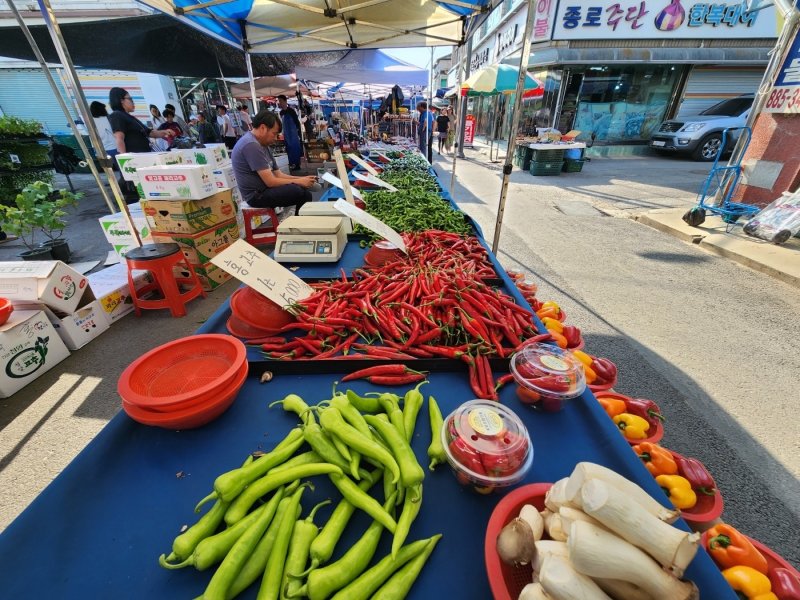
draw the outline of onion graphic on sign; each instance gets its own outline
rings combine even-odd
[[[685,21],[685,10],[679,0],[671,0],[670,4],[661,11],[656,17],[654,22],[657,29],[661,31],[672,31],[677,29]]]

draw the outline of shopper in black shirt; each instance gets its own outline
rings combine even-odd
[[[129,93],[124,89],[116,87],[110,90],[109,103],[113,111],[109,118],[116,142],[118,153],[135,152],[151,152],[149,138],[162,138],[170,141],[175,133],[169,129],[160,131],[151,129],[130,114],[134,112],[136,106]]]
[[[438,136],[438,154],[441,154],[442,150],[445,145],[450,124],[450,119],[445,108],[437,118],[436,121]]]

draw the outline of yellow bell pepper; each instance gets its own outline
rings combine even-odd
[[[679,509],[689,509],[695,506],[697,501],[697,497],[688,479],[678,475],[658,475],[655,479],[658,484],[665,492],[674,506]]]
[[[648,437],[647,433],[650,427],[650,423],[644,418],[628,413],[622,413],[613,417],[613,421],[622,432],[626,439],[644,439]]]
[[[767,576],[751,567],[740,565],[723,570],[721,573],[733,590],[739,593],[749,600],[778,600],[778,598],[771,590],[771,582]]]
[[[551,317],[542,317],[542,322],[549,331],[554,331],[557,333],[563,333],[564,325],[559,321]]]
[[[591,366],[593,360],[592,356],[591,356],[584,352],[579,350],[573,350],[572,352],[575,357],[585,366]]]
[[[543,308],[552,308],[558,313],[560,312],[560,308],[557,302],[553,301],[545,301],[542,305]]]

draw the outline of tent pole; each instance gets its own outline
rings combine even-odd
[[[228,85],[224,75],[217,55],[215,53],[215,57],[220,75],[226,94],[228,101],[229,106],[230,105],[231,109],[235,110],[234,102],[231,102],[234,100],[230,93],[230,89]]]
[[[432,139],[433,135],[432,128],[432,123],[429,121],[432,114],[433,105],[432,104],[432,93],[434,77],[434,46],[431,47],[430,64],[430,78],[428,98],[428,107],[426,116],[427,124],[426,122],[427,140],[427,156],[429,163],[433,163]]]
[[[252,65],[250,53],[245,49],[244,51],[246,64],[248,75],[250,89],[253,106],[253,110],[254,114],[258,114],[259,110],[254,80],[253,70]]]
[[[12,0],[8,0],[8,4],[43,70],[48,83],[64,114],[80,148],[87,160],[88,165],[93,175],[110,212],[115,213],[114,207],[101,180],[95,164],[79,130],[61,94],[46,62],[37,44]]]
[[[457,71],[458,75],[457,82],[457,93],[454,105],[458,107],[458,119],[461,124],[461,115],[466,113],[466,97],[461,97],[462,76],[464,71],[461,64],[463,57],[459,56]],[[456,165],[460,147],[459,142],[459,136],[455,136],[455,141],[456,147],[453,148],[453,160],[450,185],[450,193],[453,197],[456,175]],[[459,53],[465,53],[464,60],[468,60],[469,54],[465,52],[464,47],[459,47]],[[460,131],[463,135],[463,126]],[[463,152],[461,156],[463,157]]]
[[[79,110],[83,119],[98,158],[98,163],[102,166],[113,194],[118,205],[124,215],[137,246],[141,246],[141,239],[132,219],[127,205],[112,168],[113,160],[109,158],[105,151],[80,83],[78,76],[68,51],[59,25],[51,6],[49,0],[38,0],[39,7],[68,80],[74,91]],[[86,159],[90,159],[89,154]]]
[[[467,100],[465,96],[461,104],[462,109],[460,112],[458,120],[459,120],[457,134],[457,153],[459,158],[464,159],[464,143],[466,120]],[[467,40],[464,62],[464,80],[468,79],[470,75],[470,57],[472,53],[472,35]],[[459,81],[458,94],[458,98],[461,99],[461,81]]]
[[[524,85],[526,76],[531,44],[530,38],[533,27],[535,15],[534,0],[527,0],[527,15],[520,60],[518,78],[514,100],[514,104],[505,160],[503,170],[503,177],[492,248],[493,253],[497,253],[510,175],[512,168],[511,160],[516,142],[516,138],[524,90]]]

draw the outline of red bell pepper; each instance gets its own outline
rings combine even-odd
[[[580,345],[581,339],[581,333],[579,328],[572,326],[566,325],[563,329],[562,334],[566,339],[569,347],[575,347]]]
[[[607,359],[594,357],[590,366],[593,371],[597,374],[599,380],[600,380],[604,383],[609,383],[615,381],[617,377],[617,368],[615,364]]]
[[[784,568],[775,568],[770,571],[768,575],[772,586],[772,592],[777,596],[779,600],[800,600],[800,579],[791,570]]]
[[[706,469],[702,462],[696,459],[676,456],[676,462],[678,466],[679,473],[689,481],[695,491],[705,495],[713,496],[716,491],[714,480]]]
[[[663,422],[665,419],[658,406],[654,401],[647,399],[630,399],[626,401],[627,408],[626,412],[642,417],[649,421],[652,425],[656,425],[658,421]]]

